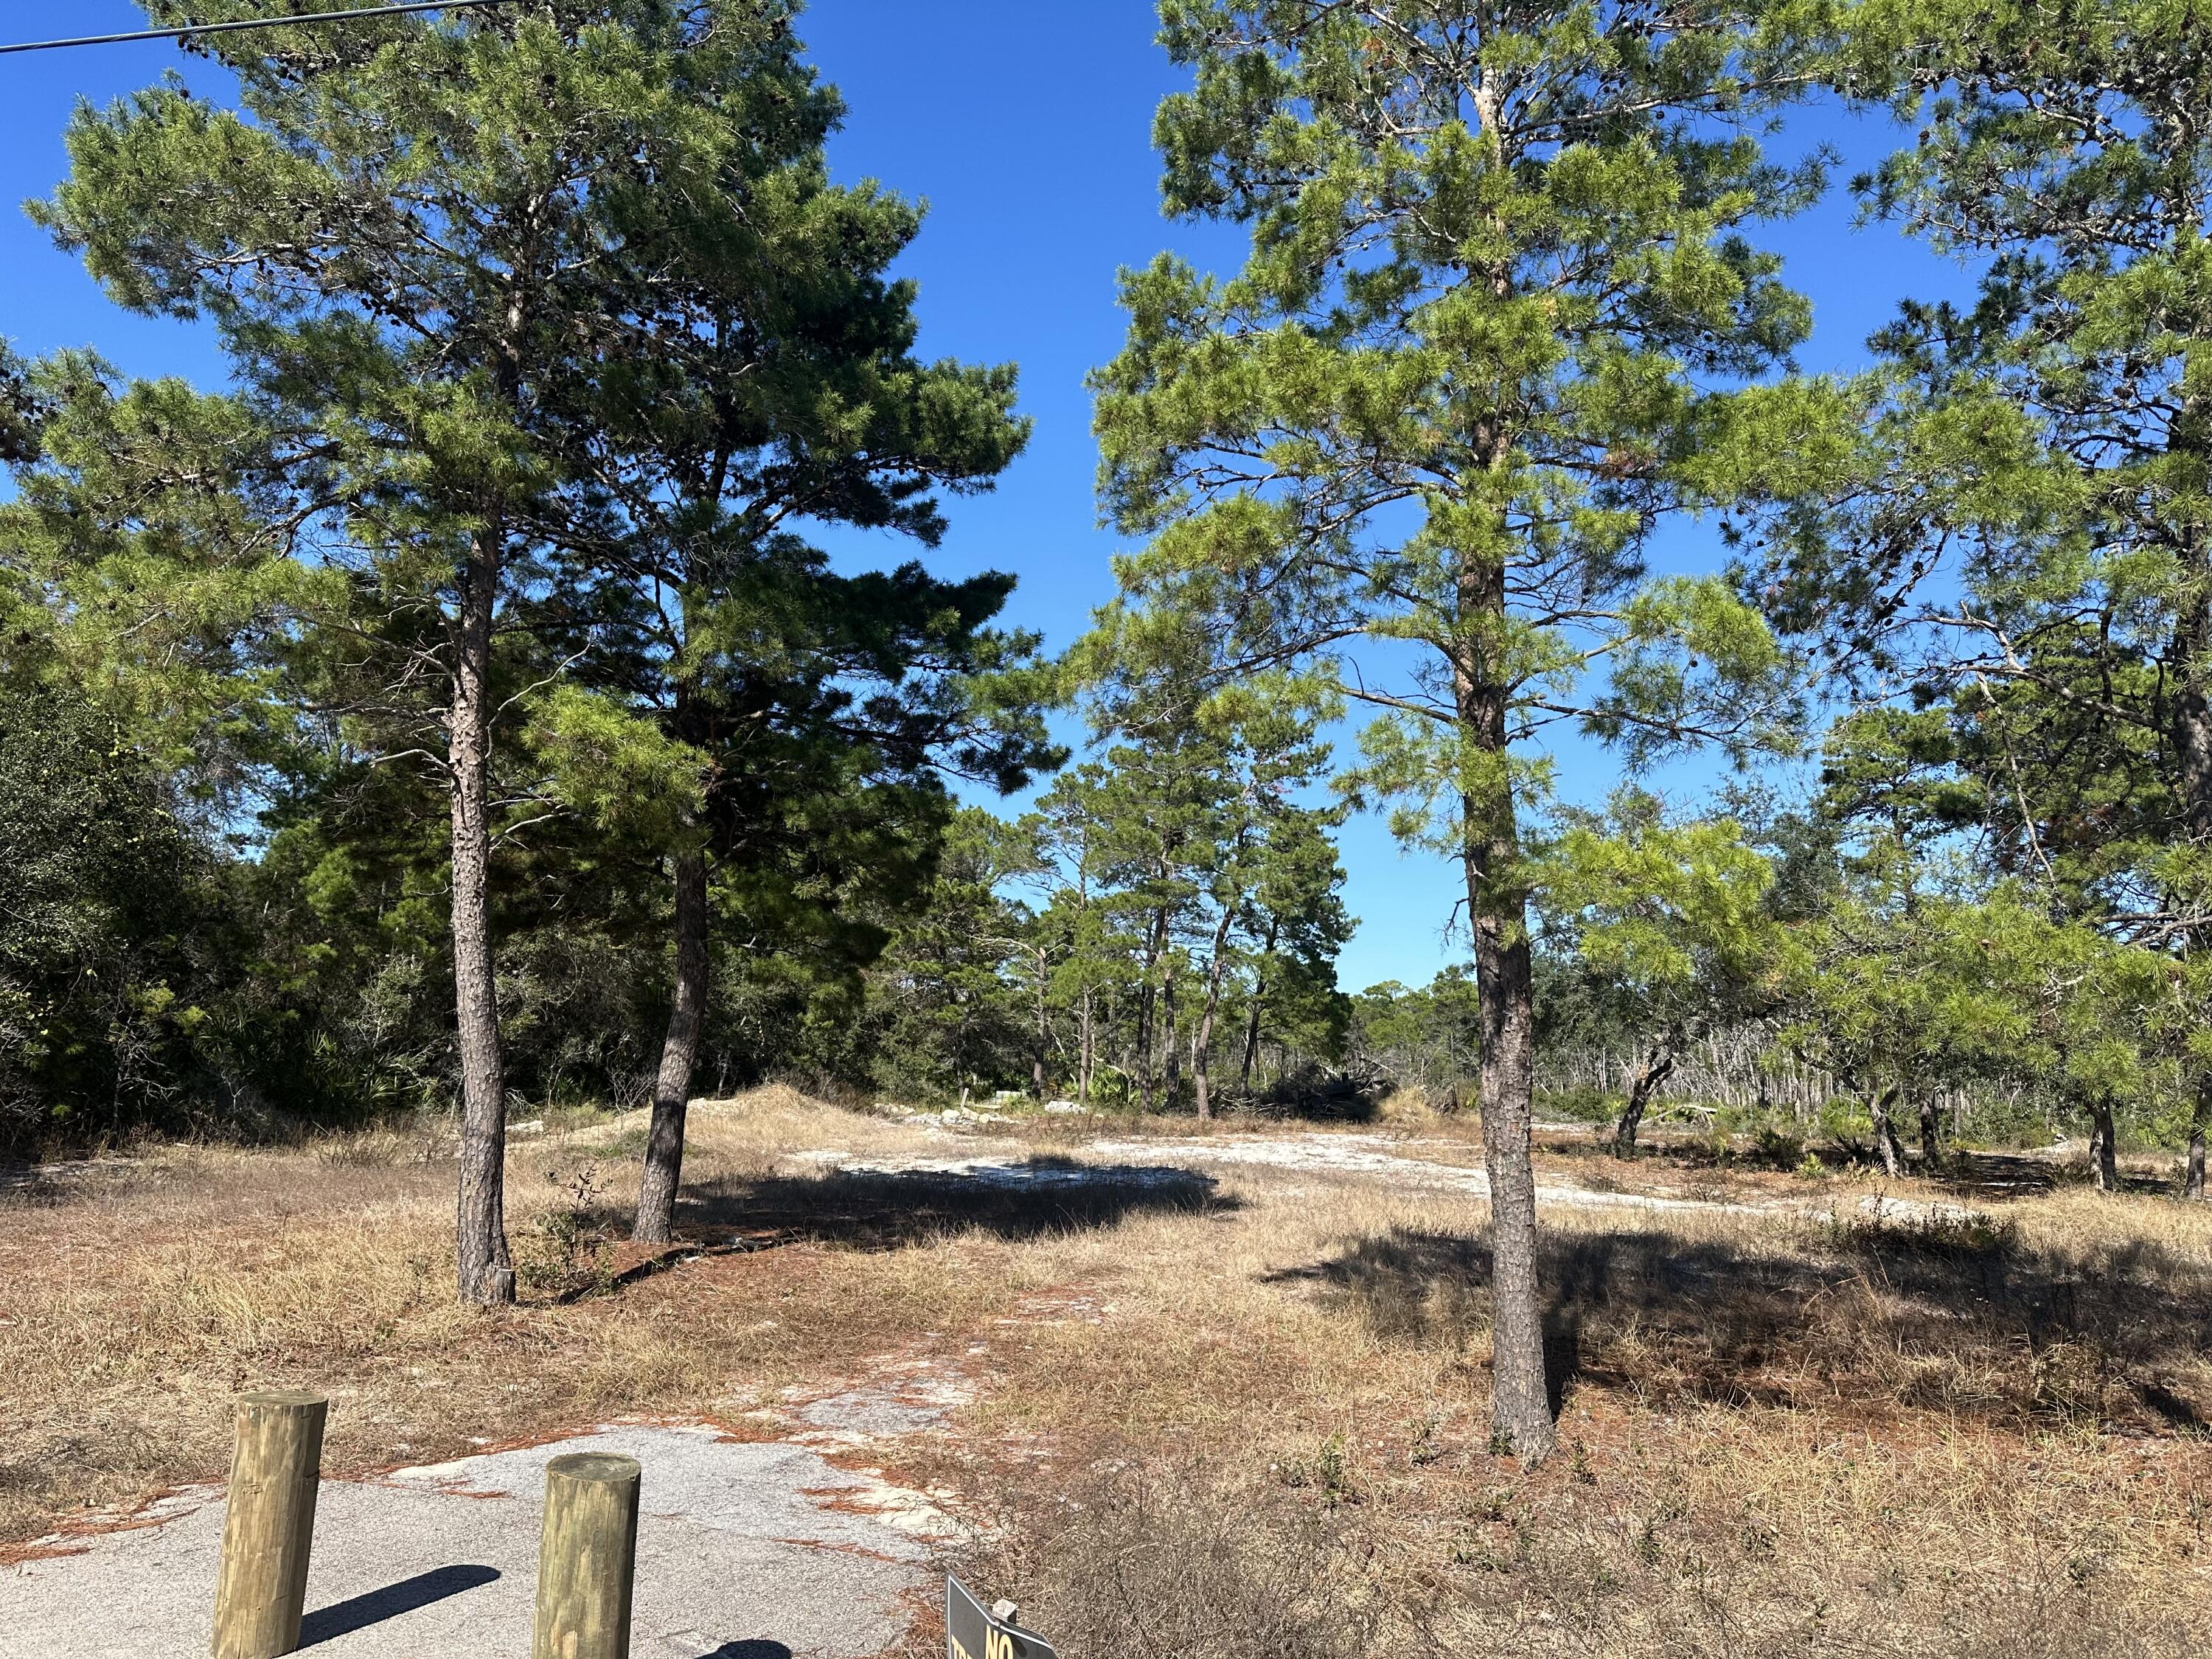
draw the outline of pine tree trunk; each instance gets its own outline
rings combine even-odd
[[[1193,1047],[1192,1066],[1197,1115],[1202,1121],[1212,1117],[1210,1076],[1211,1046],[1224,980],[1226,942],[1234,912],[1225,907],[1213,937],[1205,1002]]]
[[[2212,838],[2212,586],[2200,538],[2190,562],[2198,580],[2177,636],[2180,689],[2175,701],[2175,741],[2179,757],[2179,781],[2189,826],[2201,845]],[[2197,1079],[2184,1180],[2184,1197],[2202,1201],[2206,1197],[2206,1144],[2208,1126],[2212,1126],[2212,1072]],[[2187,406],[2201,444],[2203,411],[2198,399],[2191,398]],[[2208,946],[2200,932],[2191,943],[2199,950]]]
[[[2208,1127],[2212,1127],[2212,1073],[2200,1076],[2195,1095],[2182,1193],[2187,1200],[2202,1200],[2206,1197],[2206,1147]]]
[[[709,927],[708,874],[704,853],[694,850],[677,854],[673,872],[676,981],[656,1084],[633,1239],[638,1243],[663,1243],[671,1241],[681,1177],[690,1088],[709,987]]]
[[[1461,799],[1467,849],[1464,861],[1480,996],[1482,1039],[1479,1071],[1486,1158],[1492,1219],[1492,1431],[1526,1462],[1539,1462],[1553,1450],[1556,1435],[1547,1388],[1543,1322],[1536,1265],[1537,1231],[1532,1136],[1534,1068],[1533,970],[1515,805],[1505,768],[1509,687],[1492,673],[1476,678],[1461,666],[1456,690],[1462,735],[1497,768],[1497,779],[1480,793]],[[1463,619],[1495,630],[1502,627],[1504,603],[1503,564],[1475,559],[1461,576]],[[1498,648],[1486,641],[1476,648],[1486,664]]]
[[[2116,1127],[2112,1110],[2109,1103],[2101,1101],[2090,1106],[2089,1110],[2092,1121],[2091,1152],[2093,1166],[2099,1189],[2106,1192],[2118,1191],[2119,1179],[2117,1166]]]
[[[1887,1175],[1893,1178],[1901,1177],[1905,1171],[1902,1146],[1893,1127],[1891,1108],[1901,1092],[1896,1085],[1876,1089],[1871,1098],[1869,1108],[1878,1150]]]
[[[1157,1082],[1155,1059],[1159,988],[1153,978],[1164,957],[1168,917],[1165,906],[1156,908],[1139,983],[1137,1013],[1135,1053],[1140,1112],[1149,1113],[1154,1109]]]
[[[1211,986],[1194,1041],[1192,1056],[1192,1071],[1196,1114],[1201,1121],[1211,1120],[1212,1101],[1210,1078],[1211,1047],[1219,996],[1218,981]]]
[[[1624,1110],[1614,1133],[1615,1155],[1628,1156],[1633,1152],[1642,1119],[1651,1098],[1673,1073],[1677,1060],[1671,1047],[1656,1047],[1646,1054],[1632,1077]]]
[[[1088,1109],[1091,1098],[1094,1065],[1093,991],[1087,984],[1082,991],[1079,1009],[1079,1068],[1077,1084],[1078,1103]]]
[[[1240,1091],[1249,1097],[1252,1091],[1252,1075],[1259,1046],[1266,990],[1266,970],[1279,937],[1279,921],[1271,915],[1265,943],[1255,968],[1253,993],[1248,1014],[1240,1066]]]
[[[2177,684],[2172,699],[2172,737],[2177,752],[2178,792],[2191,829],[2200,836],[2212,835],[2212,596],[2202,584],[2212,573],[2203,568],[2203,559],[2185,559],[2199,580],[2198,590],[2179,619],[2175,644]]]
[[[1163,1056],[1161,1084],[1163,1110],[1172,1112],[1179,1101],[1181,1076],[1181,1054],[1177,1044],[1179,1031],[1175,972],[1171,963],[1165,969],[1161,990],[1160,1018],[1163,1029]]]
[[[489,886],[491,844],[489,794],[489,666],[500,559],[500,532],[495,527],[478,532],[461,576],[448,745],[452,819],[452,928],[463,1117],[456,1234],[457,1291],[464,1302],[491,1305],[514,1301],[514,1275],[504,1226],[505,1098],[494,955],[490,938]]]
[[[1533,1167],[1533,974],[1524,913],[1517,894],[1503,902],[1486,891],[1486,902],[1475,914],[1475,955],[1482,1006],[1484,1046],[1480,1069],[1485,1148],[1492,1216],[1493,1428],[1525,1462],[1538,1462],[1551,1453],[1556,1437],[1547,1387],[1542,1316],[1536,1267],[1535,1185]],[[1479,875],[1473,885],[1487,890]]]
[[[1934,1174],[1941,1166],[1940,1128],[1937,1103],[1932,1092],[1923,1092],[1918,1104],[1921,1165],[1923,1174]]]
[[[1050,1039],[1050,1030],[1047,997],[1047,977],[1048,960],[1043,950],[1038,951],[1036,989],[1035,1002],[1036,1025],[1031,1073],[1031,1092],[1034,1098],[1042,1103],[1047,1091]]]

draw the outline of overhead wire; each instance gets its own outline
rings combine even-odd
[[[184,39],[226,33],[409,15],[435,11],[459,11],[520,3],[521,0],[408,0],[404,3],[310,14],[290,14],[146,30],[0,45],[0,55],[122,43]]]

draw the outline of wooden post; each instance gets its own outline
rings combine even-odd
[[[327,1401],[305,1390],[281,1390],[246,1395],[239,1401],[234,1450],[216,1595],[212,1645],[213,1659],[271,1659],[294,1651],[299,1644],[317,1498]]]
[[[629,1456],[586,1453],[560,1456],[549,1463],[538,1583],[532,1659],[629,1659],[633,1583],[641,1478],[640,1463]]]

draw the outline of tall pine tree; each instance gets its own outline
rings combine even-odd
[[[740,258],[752,216],[791,185],[782,166],[817,143],[836,106],[801,61],[784,0],[526,0],[442,20],[391,18],[207,39],[240,88],[237,111],[196,100],[173,81],[71,123],[71,177],[39,213],[125,306],[214,322],[246,395],[272,428],[306,434],[283,481],[321,560],[349,574],[349,605],[313,636],[312,696],[347,716],[350,741],[434,770],[450,807],[452,941],[463,1132],[456,1273],[463,1298],[498,1303],[514,1293],[503,1220],[504,1086],[490,893],[504,808],[499,770],[502,718],[567,665],[594,618],[574,605],[577,566],[629,553],[609,544],[609,480],[622,466],[585,465],[577,425],[592,419],[602,447],[641,441],[606,413],[698,345],[699,310],[666,299],[714,290],[713,261]],[[193,7],[158,0],[148,9],[159,21],[216,21],[260,13],[244,0]],[[1003,406],[986,395],[976,414],[1004,424]]]
[[[1878,337],[1863,469],[1840,474],[1767,550],[1778,612],[1837,636],[1846,660],[1918,682],[1921,698],[1953,714],[1939,769],[1955,764],[1982,786],[1999,865],[2042,890],[2046,903],[2116,938],[2201,959],[2212,944],[2212,88],[2201,8],[2172,0],[1865,0],[1852,8],[1836,82],[1853,98],[1888,106],[1912,137],[1855,186],[1870,216],[1892,221],[1976,272],[1971,303],[1911,301]],[[2201,1196],[2212,1101],[2212,1032],[2199,1032],[2189,1190]]]
[[[1796,68],[1787,11],[1650,3],[1324,3],[1318,0],[1165,0],[1163,40],[1196,86],[1164,101],[1157,120],[1168,210],[1248,224],[1252,254],[1236,278],[1213,281],[1168,258],[1127,278],[1127,346],[1096,379],[1108,501],[1123,528],[1153,538],[1129,579],[1233,614],[1254,654],[1320,653],[1348,695],[1377,708],[1363,781],[1401,803],[1398,828],[1449,851],[1462,866],[1483,1008],[1481,1093],[1494,1228],[1494,1431],[1528,1459],[1554,1444],[1542,1342],[1530,1136],[1533,1031],[1526,828],[1544,806],[1546,732],[1574,720],[1646,757],[1702,736],[1741,742],[1771,718],[1780,657],[1765,625],[1717,580],[1648,579],[1644,552],[1660,518],[1702,497],[1700,450],[1771,451],[1820,402],[1708,391],[1774,368],[1807,331],[1808,312],[1742,228],[1802,205],[1818,179],[1770,166],[1745,118]]]

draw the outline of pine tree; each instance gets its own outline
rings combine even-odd
[[[149,762],[172,773],[186,797],[228,812],[245,812],[264,794],[262,769],[285,767],[300,709],[286,683],[286,661],[295,634],[344,604],[343,582],[299,556],[304,528],[283,478],[296,460],[301,435],[275,429],[247,398],[198,392],[181,380],[129,381],[93,353],[72,351],[14,368],[18,407],[25,415],[13,461],[15,498],[0,507],[0,616],[8,678],[84,699],[117,723]]]
[[[772,843],[788,796],[833,775],[848,788],[875,778],[913,784],[939,762],[1007,789],[1048,753],[1033,714],[1035,680],[1021,672],[1032,642],[987,629],[1013,584],[999,573],[938,582],[918,564],[859,577],[838,574],[796,526],[841,522],[937,546],[945,528],[939,495],[984,490],[1024,441],[1028,424],[1012,415],[1013,370],[916,360],[913,285],[884,274],[920,229],[920,210],[874,185],[830,185],[822,146],[842,112],[836,95],[785,61],[778,63],[774,119],[752,119],[721,136],[709,191],[656,199],[628,228],[630,262],[607,279],[634,289],[620,304],[651,344],[599,376],[561,383],[575,398],[557,407],[564,471],[589,488],[599,513],[592,538],[566,553],[560,575],[590,632],[580,674],[597,702],[569,697],[548,709],[589,729],[588,757],[605,764],[626,746],[609,714],[635,720],[628,742],[640,761],[671,744],[696,765],[701,798],[678,803],[664,836],[672,878],[676,986],[658,1073],[635,1237],[665,1241],[679,1182],[685,1100],[709,996],[708,889],[722,859],[775,862]],[[811,745],[845,746],[853,765],[808,754]]]
[[[1266,817],[1263,833],[1252,854],[1243,921],[1249,981],[1241,987],[1245,1014],[1237,1054],[1237,1091],[1249,1099],[1254,1095],[1253,1074],[1264,1033],[1273,1029],[1314,1060],[1339,1060],[1348,1012],[1335,976],[1338,957],[1357,926],[1340,897],[1346,875],[1331,835],[1347,816],[1343,802],[1320,808],[1279,797]]]
[[[1093,631],[1070,653],[1071,671],[1085,682],[1087,712],[1105,763],[1073,777],[1060,799],[1090,816],[1106,883],[1121,908],[1141,907],[1148,920],[1139,982],[1138,1073],[1141,1103],[1152,1100],[1154,1037],[1164,1061],[1163,1105],[1176,1105],[1179,1066],[1188,1048],[1194,1109],[1203,1121],[1213,1114],[1213,1062],[1224,999],[1241,975],[1261,919],[1261,893],[1272,885],[1279,902],[1296,890],[1316,906],[1310,927],[1292,930],[1317,953],[1334,928],[1341,928],[1325,951],[1329,965],[1348,927],[1335,896],[1336,862],[1324,831],[1343,818],[1341,809],[1316,810],[1297,799],[1325,775],[1330,752],[1316,732],[1338,704],[1327,687],[1314,678],[1285,673],[1240,674],[1221,655],[1225,637],[1205,612],[1180,606],[1170,595],[1150,607],[1105,606]],[[1186,982],[1192,1002],[1187,1038],[1178,1020]]]
[[[1819,179],[1765,162],[1747,118],[1796,69],[1792,14],[1723,7],[1321,3],[1319,0],[1169,0],[1162,40],[1197,83],[1164,101],[1157,120],[1168,210],[1249,224],[1253,252],[1235,279],[1215,282],[1166,257],[1125,280],[1127,346],[1096,379],[1107,500],[1123,528],[1153,539],[1127,574],[1139,592],[1177,587],[1231,619],[1255,656],[1321,653],[1348,695],[1382,711],[1367,734],[1366,786],[1401,802],[1396,825],[1462,861],[1484,1011],[1481,1090],[1494,1230],[1494,1430],[1534,1460],[1553,1445],[1535,1269],[1527,824],[1543,810],[1545,730],[1577,720],[1641,759],[1701,737],[1743,742],[1771,720],[1780,656],[1764,623],[1720,579],[1647,579],[1643,555],[1655,522],[1790,442],[1826,443],[1820,398],[1709,392],[1778,365],[1808,328],[1807,308],[1743,236],[1747,224],[1802,206]]]
[[[1778,613],[1833,636],[1839,657],[1894,678],[1916,678],[1924,701],[1948,705],[1960,768],[1983,785],[2003,863],[2086,924],[2196,958],[2212,939],[2212,273],[2204,256],[2212,190],[2212,91],[2201,9],[2162,0],[2091,6],[2065,0],[1862,0],[1832,76],[1850,97],[1890,108],[1911,138],[1854,185],[1866,208],[1975,270],[1972,303],[1911,301],[1875,339],[1883,368],[1866,383],[1868,445],[1767,548],[1768,590]],[[2205,1132],[2212,1123],[2212,1045],[2203,1044],[2189,1187],[2201,1195]]]
[[[899,528],[932,544],[943,531],[927,483],[972,486],[1005,463],[1019,435],[1004,375],[916,366],[902,356],[911,331],[903,290],[888,287],[875,298],[893,314],[869,324],[853,292],[873,288],[842,271],[832,301],[852,314],[700,327],[699,334],[746,343],[696,368],[696,380],[621,399],[653,415],[652,428],[612,447],[630,471],[597,463],[616,507],[590,574],[596,638],[584,675],[598,690],[547,707],[590,735],[586,757],[595,769],[679,751],[693,764],[699,787],[656,828],[672,872],[675,988],[657,1077],[635,1236],[655,1243],[669,1237],[681,1164],[685,1102],[709,993],[709,889],[720,863],[769,868],[788,860],[785,818],[809,790],[928,789],[939,763],[1009,789],[1050,753],[1036,720],[1030,641],[985,628],[1012,585],[1000,574],[940,583],[917,565],[856,578],[833,574],[822,553],[780,525],[793,514]],[[902,235],[800,235],[801,224],[785,240],[887,257]],[[716,273],[737,299],[775,294],[774,276],[744,266]],[[872,214],[896,206],[869,196],[857,205]]]
[[[653,271],[692,260],[744,223],[748,163],[822,130],[827,99],[801,63],[781,0],[534,0],[434,21],[404,18],[206,38],[205,46],[239,80],[240,109],[212,106],[172,82],[70,124],[71,176],[38,214],[121,302],[138,310],[213,320],[242,387],[271,427],[307,434],[283,482],[322,558],[350,573],[356,607],[345,627],[320,630],[318,696],[348,710],[356,738],[435,768],[451,807],[452,939],[463,1129],[456,1279],[464,1299],[497,1303],[514,1295],[503,1222],[504,1083],[490,898],[500,819],[498,717],[562,662],[558,649],[579,619],[559,603],[557,579],[599,546],[606,516],[598,480],[576,466],[574,416],[633,386],[669,349]],[[259,9],[234,0],[212,8],[216,20]],[[179,21],[187,7],[161,0],[153,15]]]
[[[1063,771],[1021,824],[1024,855],[1018,876],[1043,902],[1037,914],[1037,934],[1046,979],[1042,988],[1048,1007],[1074,1021],[1073,1083],[1076,1103],[1087,1109],[1092,1104],[1109,1008],[1127,987],[1131,961],[1115,925],[1107,880],[1109,835],[1096,812],[1104,770],[1094,761]]]
[[[1881,1162],[1893,1177],[1906,1169],[1893,1115],[1899,1103],[1916,1091],[1924,1109],[1933,1091],[1978,1084],[2005,1084],[2038,1097],[2060,1121],[2083,1121],[2089,1129],[2093,1172],[2102,1188],[2118,1188],[2117,1146],[2123,1122],[2155,1118],[2177,1086],[2173,1060],[2149,1030],[2168,994],[2166,966],[2156,952],[2115,942],[2092,927],[2051,915],[2031,889],[2009,882],[1981,892],[1945,892],[1894,843],[1875,842],[1851,888],[1814,926],[1790,959],[1797,1011],[1784,1041],[1866,1103]]]
[[[1625,788],[1603,813],[1571,812],[1565,832],[1542,853],[1537,902],[1553,947],[1571,949],[1594,976],[1608,986],[1640,1031],[1640,1054],[1614,1136],[1616,1152],[1632,1152],[1644,1112],[1692,1040],[1718,1024],[1748,1017],[1779,996],[1789,971],[1792,941],[1767,907],[1773,868],[1734,821],[1723,817],[1670,822],[1661,802],[1645,792]]]
[[[1023,834],[981,808],[960,809],[945,834],[926,899],[895,934],[871,974],[877,1083],[901,1097],[957,1094],[962,1101],[1023,1072],[1030,1049],[1030,1003],[1012,970],[1024,948],[1024,915],[1000,891],[1025,861]]]

